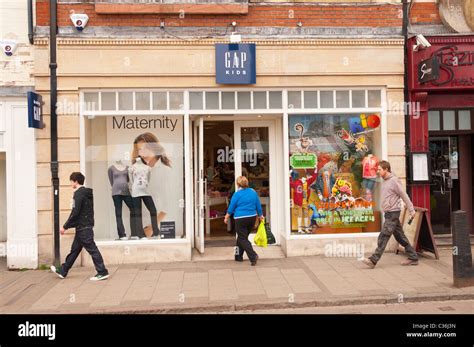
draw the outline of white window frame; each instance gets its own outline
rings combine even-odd
[[[334,88],[268,88],[264,89],[258,88],[246,88],[224,89],[212,88],[184,89],[85,89],[80,91],[80,167],[83,173],[86,165],[85,150],[85,129],[84,116],[151,116],[164,115],[183,116],[184,126],[184,149],[185,157],[191,155],[189,148],[189,117],[197,115],[253,115],[257,114],[264,115],[270,115],[281,114],[283,125],[282,143],[284,153],[289,153],[289,137],[288,120],[291,115],[315,114],[326,115],[352,113],[379,113],[381,117],[381,135],[382,157],[387,158],[388,152],[387,99],[385,87],[360,87],[349,86]],[[378,232],[364,233],[291,235],[290,199],[290,189],[288,180],[284,180],[285,213],[285,220],[284,226],[286,231],[283,236],[288,240],[307,239],[356,238],[372,238],[378,235]],[[118,110],[118,93],[123,91],[142,92],[150,91],[150,110],[144,110],[122,111]],[[86,111],[84,107],[84,94],[93,92],[99,92],[99,110],[101,106],[101,92],[116,92],[117,106],[117,111]],[[365,107],[351,108],[336,108],[336,91],[349,91],[349,106],[352,106],[352,90],[365,90]],[[185,229],[193,225],[192,179],[189,169],[189,163],[186,159],[184,168],[185,176]],[[266,92],[266,101],[267,109],[238,109],[238,92],[250,92],[251,107],[253,107],[254,92]],[[167,98],[167,110],[152,110],[153,100],[153,92],[166,92]],[[184,107],[180,110],[169,110],[169,92],[183,92],[183,99]],[[219,110],[205,110],[206,102],[205,92],[219,92]],[[191,110],[189,92],[203,92],[203,110]],[[282,92],[282,108],[269,109],[269,94],[272,90]],[[317,91],[317,108],[304,108],[304,91]],[[321,102],[320,91],[333,91],[334,108],[320,108]],[[235,109],[222,109],[222,92],[235,92]],[[299,91],[301,95],[301,108],[288,108],[288,91]],[[368,90],[378,90],[381,94],[381,107],[368,107]],[[149,243],[192,242],[193,230],[185,230],[186,237],[182,239],[150,240]],[[100,244],[107,245],[124,244],[124,241],[100,241]],[[283,155],[283,162],[284,168],[289,168],[289,156]],[[132,243],[144,244],[136,241],[125,241]],[[132,97],[135,101],[135,92]]]

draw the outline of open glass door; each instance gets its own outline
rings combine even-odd
[[[263,213],[272,230],[275,230],[271,219],[273,208],[270,197],[271,187],[275,187],[276,182],[274,164],[275,143],[274,128],[274,123],[263,121],[234,121],[235,147],[235,173],[236,177],[243,175],[248,178],[250,187],[256,190],[260,198],[262,206]],[[278,236],[274,235],[279,243]]]
[[[430,137],[429,144],[432,175],[432,182],[430,186],[430,193],[431,199],[430,203],[431,209],[431,222],[434,234],[451,234],[451,213],[460,208],[459,203],[459,194],[458,153],[458,145],[457,137],[451,136],[449,137]]]
[[[204,253],[204,231],[205,219],[204,221],[205,213],[205,193],[206,185],[204,173],[204,157],[203,148],[204,144],[203,137],[203,117],[198,117],[193,122],[193,157],[194,161],[193,164],[194,170],[193,174],[194,182],[194,198],[195,203],[194,218],[194,246],[200,253]]]

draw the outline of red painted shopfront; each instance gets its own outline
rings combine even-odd
[[[474,189],[472,173],[474,169],[473,151],[474,139],[474,35],[459,35],[455,36],[438,36],[426,37],[432,47],[416,47],[416,38],[409,39],[408,64],[408,85],[410,105],[417,105],[410,109],[409,152],[428,152],[429,174],[429,182],[421,183],[410,182],[412,198],[415,205],[429,209],[432,223],[435,234],[449,234],[451,230],[451,212],[461,209],[467,212],[472,234],[473,218],[473,193]]]

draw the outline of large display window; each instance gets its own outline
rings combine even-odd
[[[184,167],[184,149],[183,116],[98,116],[85,118],[85,143],[86,185],[94,189],[95,219],[95,234],[97,240],[144,240],[178,238],[185,238]]]
[[[382,152],[381,143],[380,114],[366,114],[347,114],[289,115],[290,178],[291,220],[291,231],[295,234],[321,234],[371,232],[380,231],[379,186],[378,188],[377,165]]]

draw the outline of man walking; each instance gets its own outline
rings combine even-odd
[[[402,262],[401,265],[418,265],[418,257],[416,251],[410,244],[406,236],[403,231],[402,226],[399,219],[401,210],[401,206],[400,199],[403,199],[409,211],[411,219],[415,216],[415,212],[414,207],[403,187],[399,178],[392,174],[390,163],[386,161],[380,161],[377,172],[382,178],[381,190],[382,208],[384,213],[385,221],[382,230],[379,235],[378,240],[378,245],[374,253],[368,258],[364,258],[360,260],[370,268],[374,268],[377,263],[380,259],[392,234],[393,234],[398,243],[404,247],[409,259]]]
[[[53,272],[61,278],[65,278],[83,248],[90,254],[93,260],[97,274],[89,280],[95,281],[106,280],[109,276],[108,271],[105,267],[102,256],[94,241],[93,227],[94,223],[93,194],[92,189],[83,186],[86,177],[79,172],[73,172],[70,176],[71,187],[74,189],[73,206],[70,216],[64,225],[60,230],[62,236],[68,228],[76,228],[75,237],[71,247],[71,252],[66,258],[65,262],[60,268],[56,268],[53,264],[50,268]]]

